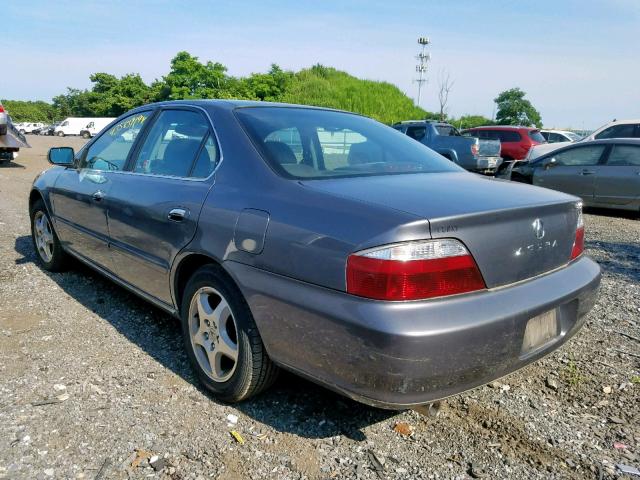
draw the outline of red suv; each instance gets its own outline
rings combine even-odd
[[[505,162],[511,160],[520,160],[525,158],[530,148],[541,143],[546,143],[545,139],[537,128],[525,127],[503,126],[485,126],[468,129],[462,132],[464,135],[468,135],[482,139],[489,139],[500,140],[501,144],[501,156]]]

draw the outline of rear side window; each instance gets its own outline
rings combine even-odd
[[[208,176],[207,172],[212,171],[218,156],[214,140],[210,137],[209,126],[204,116],[198,112],[187,110],[164,110],[160,114],[148,134],[140,150],[133,170],[138,173],[184,177],[190,176],[193,170],[199,176]],[[211,145],[209,150],[204,147],[207,142]]]
[[[137,136],[151,112],[140,112],[127,117],[117,123],[104,133],[93,143],[89,147],[85,156],[81,167],[97,170],[106,171],[118,171],[123,169],[128,156]]]
[[[536,142],[541,143],[545,143],[546,141],[544,137],[540,132],[539,130],[530,130],[528,133],[530,139]],[[563,137],[559,135],[556,134],[557,137],[559,137],[557,141],[565,141]]]
[[[640,146],[624,145],[615,145],[608,158],[607,165],[616,166],[640,166]]]
[[[500,132],[500,140],[503,142],[520,142],[522,139],[520,133],[515,131],[504,131]]]
[[[317,109],[285,107],[242,107],[235,110],[237,117],[268,164],[279,174],[287,178],[302,179],[323,179],[327,178],[434,172],[463,171],[460,167],[445,159],[424,145],[393,129],[368,118],[353,114]],[[281,135],[286,131],[295,132],[292,138]],[[295,151],[298,144],[302,149]]]
[[[603,145],[574,148],[553,155],[555,158],[558,165],[567,166],[590,166],[597,165],[605,148],[604,144]]]
[[[426,127],[422,126],[409,126],[406,133],[409,137],[419,141],[424,138],[424,137],[426,133]]]
[[[615,125],[605,129],[594,137],[596,139],[623,138],[632,138],[635,136],[636,124],[622,124],[620,125]]]

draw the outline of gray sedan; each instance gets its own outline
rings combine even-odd
[[[636,211],[640,211],[640,139],[610,139],[581,142],[554,151],[529,162],[523,162],[513,167],[511,174],[511,179],[561,191],[581,197],[585,205]]]
[[[60,271],[72,256],[181,320],[187,356],[203,384],[224,401],[241,401],[267,388],[282,367],[367,404],[396,409],[423,404],[490,382],[552,352],[578,331],[593,305],[600,280],[600,267],[583,254],[584,229],[579,198],[528,185],[494,180],[469,173],[403,134],[363,116],[333,110],[257,102],[221,101],[186,101],[147,105],[124,114],[75,154],[70,148],[51,148],[49,159],[55,166],[35,179],[29,200],[34,248],[44,269]]]

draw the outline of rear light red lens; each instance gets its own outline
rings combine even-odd
[[[0,113],[6,112],[5,111],[2,105],[0,103]]]
[[[572,249],[571,256],[572,260],[578,257],[583,253],[584,249],[584,225],[576,230],[576,235]]]
[[[432,241],[440,244],[435,250],[426,242],[415,242],[352,255],[347,260],[347,292],[354,295],[380,300],[396,301],[425,299],[470,292],[486,288],[483,278],[473,258],[462,244],[455,240],[447,239]],[[387,255],[387,251],[396,248],[404,249],[399,256],[397,252]],[[450,248],[452,243],[456,244],[454,249]]]
[[[576,233],[572,249],[571,256],[571,260],[572,260],[578,257],[583,253],[584,249],[584,223],[582,211],[582,202],[578,202],[576,205],[577,215],[577,222]]]

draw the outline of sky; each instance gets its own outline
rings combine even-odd
[[[358,77],[391,82],[415,99],[417,95],[415,56],[419,52],[418,37],[429,36],[431,60],[420,106],[432,111],[438,110],[438,78],[446,71],[454,82],[449,101],[449,115],[480,114],[491,118],[495,112],[493,99],[503,90],[519,86],[541,114],[545,127],[593,129],[613,119],[640,117],[640,0],[621,0],[455,1],[326,0],[320,1],[189,1],[113,0],[109,2],[31,0],[27,2],[4,1],[0,13],[3,32],[0,38],[0,99],[47,100],[69,88],[91,88],[90,73],[105,72],[116,74],[139,73],[147,83],[168,73],[170,58],[183,49],[205,61],[218,61],[227,66],[229,74],[239,76],[267,70],[272,62],[292,71],[319,63],[343,70]]]

